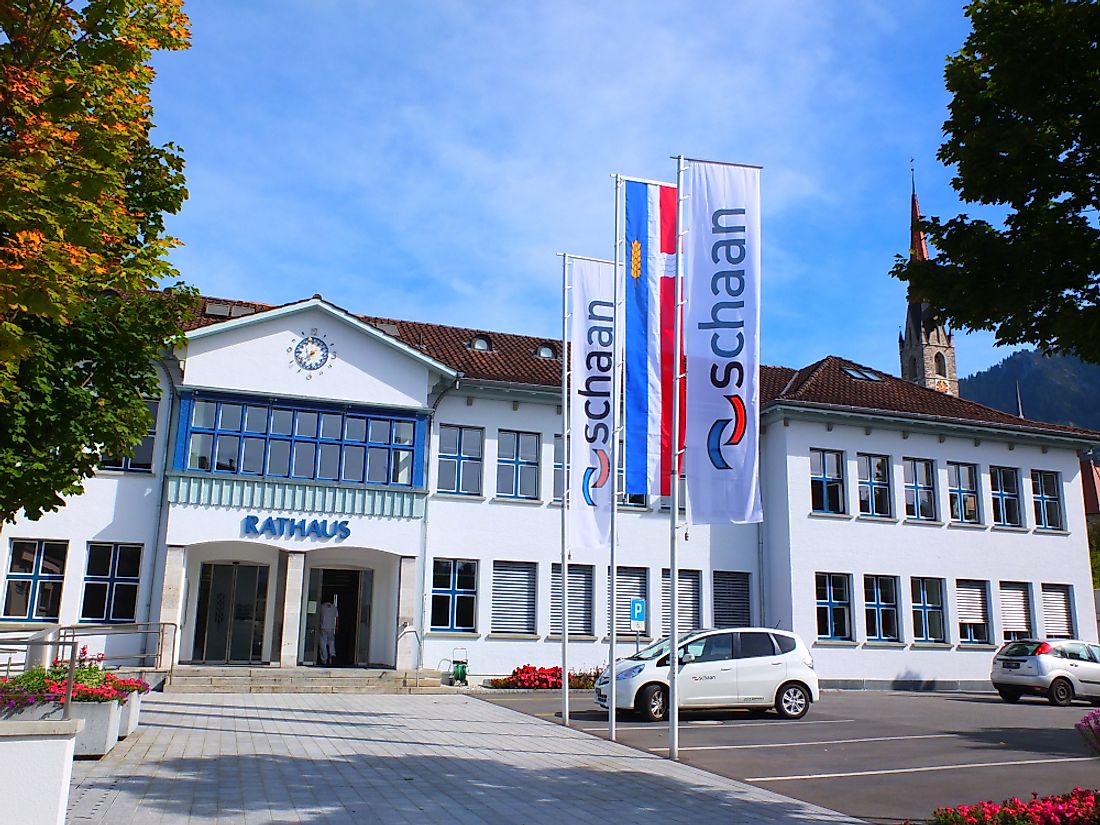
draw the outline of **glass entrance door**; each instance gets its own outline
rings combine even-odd
[[[319,663],[319,635],[318,618],[320,605],[326,601],[332,602],[337,611],[337,628],[335,636],[335,654],[333,662],[336,666],[366,666],[369,662],[370,620],[373,583],[373,571],[369,569],[353,570],[330,568],[314,568],[310,570],[307,593],[304,639],[301,661],[308,664]]]
[[[269,569],[267,566],[235,563],[204,563],[201,567],[197,617],[192,660],[205,663],[242,664],[262,662]]]

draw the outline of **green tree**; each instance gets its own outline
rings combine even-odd
[[[185,197],[182,157],[174,145],[156,146],[150,140],[152,114],[149,93],[154,74],[149,62],[155,51],[187,48],[189,32],[178,0],[11,0],[0,3],[0,521],[12,520],[22,509],[32,519],[63,504],[62,495],[78,493],[102,456],[130,452],[151,425],[143,396],[157,391],[154,360],[178,338],[195,299],[193,291],[181,285],[154,292],[177,275],[166,255],[177,242],[165,233],[164,214],[178,211]]]
[[[909,284],[910,294],[928,302],[937,318],[960,330],[994,330],[998,344],[1034,344],[1044,351],[1074,354],[1087,361],[1100,362],[1100,116],[1100,5],[1093,0],[974,0],[966,7],[973,29],[959,52],[946,61],[945,84],[953,96],[938,158],[956,169],[952,184],[964,202],[984,205],[1005,216],[999,225],[963,214],[945,221],[933,217],[922,224],[938,253],[933,261],[899,261],[892,274]]]

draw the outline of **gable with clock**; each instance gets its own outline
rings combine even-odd
[[[242,394],[283,395],[316,399],[321,403],[334,402],[420,409],[427,407],[429,394],[447,368],[395,338],[320,299],[312,299],[189,331],[187,337],[184,385],[209,389],[226,388]]]
[[[288,363],[290,369],[310,380],[315,376],[320,376],[333,367],[337,357],[335,346],[327,334],[322,332],[316,326],[307,330],[299,330],[293,334],[291,344],[285,349],[290,356]]]

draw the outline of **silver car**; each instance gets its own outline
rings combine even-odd
[[[1004,702],[1015,703],[1025,694],[1045,696],[1052,705],[1065,706],[1078,697],[1100,705],[1100,645],[1078,640],[1014,640],[1006,643],[995,656],[992,664],[990,679]]]

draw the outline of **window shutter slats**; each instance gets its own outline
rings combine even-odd
[[[1042,584],[1042,605],[1046,636],[1052,638],[1073,638],[1074,634],[1069,585]]]
[[[1029,636],[1032,635],[1031,620],[1031,613],[1029,599],[1029,587],[1027,583],[1019,582],[1001,582],[1000,588],[1001,612],[1003,631],[1008,632],[1021,632]]]
[[[492,631],[499,633],[534,634],[537,628],[536,613],[536,586],[537,568],[535,563],[495,561],[493,565],[493,582]]]
[[[751,607],[749,573],[726,571],[714,571],[713,602],[715,627],[735,627],[751,625]]]
[[[956,602],[959,621],[963,623],[986,623],[988,619],[988,605],[986,588],[984,582],[975,581],[959,580],[957,584],[956,595]]]
[[[698,628],[702,625],[701,608],[701,570],[678,570],[678,632],[686,632]],[[667,569],[662,571],[662,636],[669,636],[671,632],[671,602],[670,573]]]
[[[590,565],[569,564],[568,568],[569,572],[569,631],[571,635],[594,635],[594,568]],[[556,563],[552,565],[551,600],[551,634],[561,635],[562,619],[562,584],[561,565]]]

